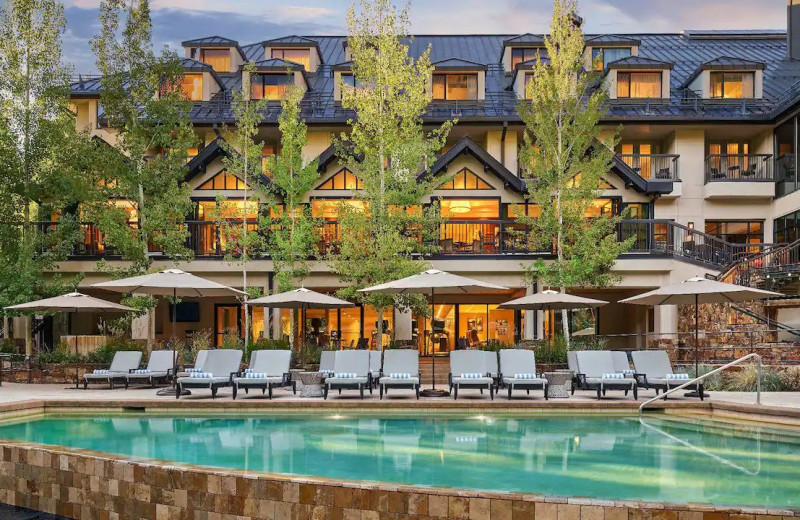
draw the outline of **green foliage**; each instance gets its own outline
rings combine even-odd
[[[785,391],[797,392],[800,391],[800,366],[791,366],[789,367],[785,367],[780,374],[781,384],[781,388]]]
[[[14,339],[9,339],[3,338],[5,339],[0,340],[0,353],[5,354],[19,354],[19,348]]]
[[[184,180],[187,149],[196,145],[197,141],[189,119],[190,104],[179,87],[184,72],[178,55],[166,49],[157,57],[152,50],[150,9],[148,0],[102,0],[100,7],[101,33],[92,42],[99,70],[102,75],[101,105],[110,127],[118,129],[116,148],[109,148],[101,177],[94,180],[101,186],[91,204],[86,204],[86,216],[98,225],[104,234],[106,245],[115,249],[131,265],[124,270],[126,275],[147,273],[152,263],[149,250],[158,250],[177,261],[191,258],[191,251],[185,246],[189,231],[182,223],[192,209],[188,186]],[[113,205],[112,200],[129,201],[130,206]]]
[[[503,349],[507,349],[514,348],[514,345],[509,345],[499,340],[493,339],[494,340],[489,340],[483,350],[497,352]]]
[[[599,338],[595,336],[585,336],[583,337],[572,337],[570,342],[572,350],[609,350],[608,341],[606,338]]]
[[[534,349],[537,364],[567,364],[567,344],[562,335],[555,335],[552,342],[545,340],[538,342]]]
[[[362,288],[419,273],[425,269],[426,263],[416,253],[434,252],[441,219],[436,205],[422,209],[419,202],[436,187],[437,181],[430,176],[419,177],[417,172],[428,171],[445,141],[454,122],[448,122],[436,128],[426,129],[421,122],[429,101],[428,82],[432,69],[428,48],[415,60],[408,53],[408,9],[396,11],[390,0],[362,0],[348,12],[348,46],[353,60],[353,73],[359,84],[358,89],[342,85],[342,108],[356,112],[356,118],[349,121],[350,131],[342,134],[336,142],[337,156],[362,182],[363,190],[355,194],[356,204],[341,204],[339,214],[341,237],[328,263],[346,286],[338,295],[375,307],[381,325],[381,316],[395,304],[401,307],[421,306],[421,298],[357,292]]]
[[[56,348],[50,352],[41,352],[36,357],[36,362],[43,364],[68,364],[83,363],[107,365],[111,363],[116,352],[121,351],[138,351],[146,353],[147,351],[145,342],[134,340],[124,340],[117,338],[112,338],[110,341],[96,350],[86,355],[80,355],[75,353],[73,345],[62,340]]]
[[[244,350],[244,340],[236,335],[234,334],[225,334],[223,336],[221,345],[218,346],[219,349],[232,349]]]
[[[613,284],[618,278],[611,270],[618,256],[632,246],[632,241],[619,242],[615,232],[619,217],[587,218],[587,213],[600,193],[604,177],[611,169],[615,136],[609,142],[601,143],[598,124],[605,111],[607,92],[602,88],[595,89],[596,77],[583,73],[585,43],[581,29],[573,23],[577,10],[577,0],[555,0],[549,34],[545,39],[549,63],[536,62],[527,91],[527,99],[521,101],[518,111],[525,124],[524,144],[521,156],[529,201],[537,206],[540,214],[536,217],[526,216],[519,220],[531,229],[526,235],[537,250],[554,250],[557,259],[550,261],[539,260],[525,268],[528,281],[542,280],[546,285],[562,289],[586,285],[603,286]]]

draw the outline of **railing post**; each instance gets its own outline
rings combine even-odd
[[[762,364],[761,357],[757,355],[757,393],[756,404],[761,406],[761,386],[762,368]]]

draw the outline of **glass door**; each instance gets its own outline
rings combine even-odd
[[[240,305],[232,304],[217,304],[215,310],[215,346],[221,347],[226,336],[233,336],[237,338],[241,337]]]

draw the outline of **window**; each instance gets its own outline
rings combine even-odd
[[[532,82],[534,78],[534,74],[532,73],[527,73],[525,74],[524,83],[524,89],[523,96],[526,100],[530,98],[529,93],[529,86]]]
[[[202,49],[200,52],[200,61],[209,65],[217,72],[229,73],[231,68],[230,55],[230,49],[226,48],[222,49]]]
[[[284,95],[291,80],[291,76],[284,74],[277,74],[256,74],[251,76],[251,98],[254,99],[280,100]]]
[[[728,242],[738,244],[758,244],[763,243],[763,221],[723,221],[707,220],[705,224],[705,232],[716,237]]]
[[[237,177],[224,170],[205,182],[196,189],[201,190],[240,190],[245,189],[245,184]]]
[[[441,201],[441,214],[445,217],[457,220],[497,220],[500,216],[500,202],[496,199],[445,199]]]
[[[288,61],[302,65],[306,71],[310,71],[310,49],[271,49],[271,57]]]
[[[269,171],[269,167],[275,155],[275,146],[268,144],[264,144],[262,148],[261,157],[262,169],[262,173],[266,176],[270,178],[272,177],[272,173]]]
[[[439,188],[441,190],[491,190],[494,188],[487,183],[466,167],[458,172],[455,176]]]
[[[631,48],[592,48],[592,58],[593,70],[598,71],[603,71],[611,62],[626,58],[631,56]]]
[[[800,239],[800,211],[796,211],[783,216],[782,216],[774,220],[774,242],[781,244],[788,244]]]
[[[433,100],[474,100],[478,99],[478,74],[433,74]]]
[[[662,89],[661,85],[662,79],[662,72],[623,72],[621,71],[617,73],[617,98],[662,98]]]
[[[587,218],[612,217],[619,214],[619,199],[601,198],[599,199],[595,199],[590,207],[586,210],[585,217]]]
[[[354,74],[350,73],[342,73],[341,77],[343,86],[346,86],[350,88],[356,89],[361,87],[361,83],[355,78]]]
[[[189,101],[203,101],[203,74],[186,74],[181,78],[180,87],[182,92]]]
[[[321,190],[359,190],[363,189],[363,182],[359,179],[349,170],[349,169],[345,168],[335,174],[326,181],[319,185],[316,189]]]
[[[547,53],[546,49],[534,48],[512,48],[511,53],[511,69],[515,71],[517,64],[531,60],[535,60],[538,55],[542,58],[547,58]]]
[[[710,85],[710,97],[714,99],[729,99],[754,98],[754,73],[750,72],[711,72]]]

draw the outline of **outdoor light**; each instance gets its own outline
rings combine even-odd
[[[465,213],[469,213],[472,209],[469,200],[457,200],[450,203],[450,212],[453,213],[461,214]]]

